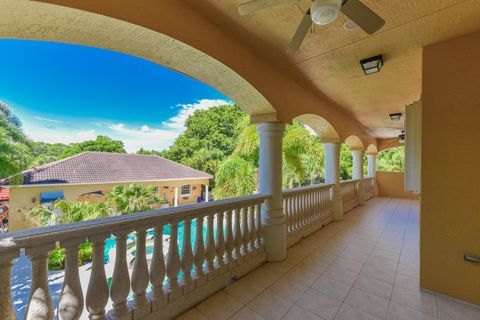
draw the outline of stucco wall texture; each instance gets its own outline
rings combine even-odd
[[[115,185],[123,185],[127,186],[131,183],[108,183],[106,184],[65,185],[50,185],[26,187],[11,187],[9,207],[10,216],[9,227],[10,231],[16,231],[36,227],[34,223],[26,217],[25,213],[30,209],[40,204],[40,193],[48,191],[63,191],[65,200],[70,201],[78,201],[81,195],[90,192],[102,191],[103,194],[110,192]],[[152,185],[158,187],[158,191],[160,195],[166,196],[169,205],[173,207],[174,201],[174,191],[175,187],[179,187],[179,205],[192,204],[196,202],[197,197],[201,195],[202,189],[202,185],[208,184],[208,179],[203,180],[192,180],[163,182],[159,181],[144,183],[147,185]],[[190,196],[181,197],[180,192],[181,186],[191,184],[191,192]]]
[[[480,180],[480,143],[479,121],[480,117],[480,59],[480,32],[432,45],[424,48],[423,57],[422,161],[421,230],[420,253],[420,286],[480,305],[480,265],[463,261],[464,252],[480,255],[480,194],[478,185]]]

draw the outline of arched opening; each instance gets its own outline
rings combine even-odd
[[[316,133],[320,139],[321,143],[334,142],[339,142],[340,138],[335,128],[324,118],[317,115],[311,114],[306,114],[298,116],[294,119],[306,125],[312,129]]]
[[[105,49],[127,54],[147,60],[172,69],[207,84],[221,92],[231,99],[245,112],[250,115],[273,114],[275,110],[262,94],[236,72],[212,57],[182,42],[160,33],[134,24],[100,15],[65,7],[30,1],[1,1],[0,6],[0,18],[2,22],[0,29],[3,38],[33,40],[40,40],[73,44]],[[42,15],[42,19],[37,18]]]

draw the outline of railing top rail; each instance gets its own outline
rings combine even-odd
[[[78,239],[86,239],[87,236],[94,236],[108,233],[112,234],[115,230],[129,229],[133,229],[169,223],[173,221],[179,221],[189,217],[207,214],[213,211],[234,209],[242,206],[260,203],[270,198],[270,195],[256,194],[240,197],[220,200],[204,203],[188,205],[179,207],[158,209],[131,214],[115,216],[73,223],[37,228],[22,231],[12,232],[0,235],[0,252],[21,248],[35,247],[51,243],[57,241],[64,241]]]
[[[283,196],[287,196],[300,193],[316,190],[318,189],[329,188],[335,185],[333,184],[317,184],[313,185],[293,188],[288,189],[284,189],[282,192]]]
[[[356,182],[360,180],[361,179],[350,179],[346,180],[342,180],[341,179],[340,184],[344,184]]]

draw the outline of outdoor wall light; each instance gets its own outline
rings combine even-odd
[[[402,115],[402,113],[392,113],[394,114],[389,114],[390,119],[393,121],[399,121],[401,119]]]
[[[383,57],[382,55],[378,55],[373,57],[364,59],[360,61],[362,68],[366,75],[376,73],[380,71],[383,65]]]

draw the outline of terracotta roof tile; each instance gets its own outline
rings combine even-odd
[[[121,154],[116,153],[94,152],[87,152],[54,162],[22,172],[24,178],[23,185],[42,184],[54,184],[69,183],[73,184],[84,183],[117,182],[123,182],[150,181],[155,180],[212,178],[211,175],[202,172],[155,155]]]

